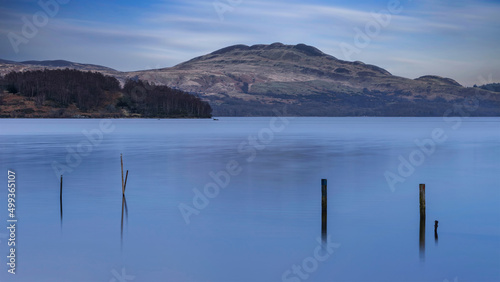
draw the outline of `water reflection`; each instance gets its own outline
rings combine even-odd
[[[63,207],[62,198],[60,198],[60,215],[61,227],[62,229],[63,217]]]
[[[124,194],[122,197],[122,203],[121,220],[121,248],[123,248],[123,234],[124,216],[124,212],[125,210],[125,215],[127,223],[128,223],[128,209],[127,207],[126,198]]]
[[[435,243],[437,246],[438,242],[438,235],[437,231],[438,225],[438,221],[436,220],[435,219],[434,232]]]
[[[72,174],[66,175],[65,186],[70,185],[68,223],[59,237],[53,207],[46,209],[45,200],[57,200],[57,180],[50,165],[52,161],[66,163],[66,144],[75,145],[82,141],[81,131],[98,127],[98,120],[41,120],[43,127],[56,132],[70,130],[75,133],[45,136],[39,133],[1,136],[0,154],[10,161],[0,161],[1,170],[18,169],[23,178],[23,243],[22,266],[17,277],[19,281],[59,280],[110,281],[112,268],[126,267],[126,273],[137,277],[134,281],[235,281],[281,280],[281,274],[293,265],[300,265],[302,273],[310,277],[304,280],[294,274],[290,280],[311,281],[380,281],[423,280],[443,281],[447,273],[482,281],[498,276],[499,250],[493,247],[497,237],[489,237],[498,227],[499,184],[496,175],[499,157],[500,119],[492,126],[468,123],[475,118],[463,120],[460,132],[454,131],[439,118],[431,123],[404,123],[381,119],[366,124],[355,122],[324,118],[296,118],[250,163],[237,150],[239,144],[269,125],[269,119],[255,120],[234,118],[231,122],[219,121],[214,128],[199,120],[170,120],[161,122],[161,126],[147,120],[112,120],[117,131],[106,135],[102,141]],[[422,263],[419,257],[419,245],[413,219],[420,219],[417,204],[419,178],[436,188],[428,196],[437,206],[429,210],[432,227],[432,218],[445,222],[447,230],[475,230],[472,234],[450,233],[439,247],[431,246]],[[410,152],[418,148],[412,140],[419,138],[429,138],[434,128],[441,128],[450,136],[440,149],[418,169],[418,175],[397,186],[396,193],[391,193],[383,176],[385,170],[397,172],[400,154],[407,160]],[[210,172],[221,170],[233,158],[244,168],[239,175],[231,178],[231,184],[187,225],[178,210],[179,203],[190,204],[193,198],[192,187],[202,189],[204,184],[211,182]],[[149,195],[133,193],[133,213],[141,225],[128,228],[125,199],[120,217],[123,222],[123,249],[116,243],[117,204],[121,182],[117,157],[122,151],[128,155],[129,170],[143,176],[141,185]],[[343,244],[341,248],[316,266],[308,257],[314,258],[315,248],[319,246],[314,240],[322,235],[322,223],[318,223],[321,178],[328,178],[331,191],[329,200],[330,224],[325,249],[319,249],[320,257],[328,254],[328,239]],[[8,132],[32,125],[28,120],[1,120],[0,127]],[[404,267],[404,271],[380,271],[380,265],[393,265],[396,259]],[[42,256],[52,262],[41,267],[36,263]],[[0,270],[0,281],[9,281],[8,272]],[[89,233],[99,233],[99,240],[88,240]],[[40,242],[51,242],[55,239],[64,239],[50,247]],[[144,235],[152,248],[141,248]],[[464,197],[450,197],[449,187]],[[301,268],[305,258],[307,270],[318,269],[312,274]],[[471,207],[466,211],[454,209],[461,206]],[[457,264],[471,267],[457,270]],[[362,264],[367,271],[358,271]],[[0,201],[7,196],[0,193]],[[268,164],[277,164],[270,170]]]
[[[419,248],[420,258],[423,262],[425,259],[425,221],[425,217],[420,217],[420,222],[419,241]]]

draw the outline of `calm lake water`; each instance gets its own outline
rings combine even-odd
[[[500,281],[500,118],[474,118],[446,121],[441,118],[297,118],[282,120],[274,118],[222,118],[218,120],[110,120],[101,124],[101,120],[48,120],[0,119],[0,169],[1,173],[0,208],[0,268],[0,281],[338,281]],[[8,241],[7,178],[9,168],[16,172],[16,276],[7,272]],[[328,241],[321,242],[321,179],[328,179]],[[419,183],[426,183],[426,218],[425,237],[420,237],[419,202]],[[129,171],[125,206],[121,191],[120,154],[123,154],[124,168]],[[59,194],[59,175],[64,174],[62,221]],[[439,221],[437,241],[434,232],[434,219]],[[420,149],[419,142],[427,146]]]

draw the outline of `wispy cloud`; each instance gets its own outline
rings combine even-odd
[[[23,3],[18,5],[13,4],[0,10],[0,31],[4,39],[0,41],[0,52],[4,58],[16,60],[56,58],[101,64],[122,70],[142,69],[146,66],[172,66],[186,60],[232,44],[253,44],[279,42],[291,44],[306,43],[342,59],[339,43],[352,41],[355,34],[355,28],[364,29],[366,24],[373,20],[373,13],[386,9],[388,1],[368,2],[329,2],[317,0],[309,2],[297,1],[244,1],[226,13],[222,22],[213,6],[213,1],[144,1],[139,4],[127,1],[102,3],[95,0],[90,0],[84,4],[74,1],[61,8],[61,13],[51,21],[31,43],[22,46],[19,54],[14,53],[6,36],[10,32],[19,32],[22,27],[21,17],[31,18],[37,9],[36,4]],[[361,53],[352,58],[391,69],[394,74],[416,77],[423,72],[453,77],[465,84],[471,84],[478,74],[456,69],[461,64],[475,71],[488,70],[500,78],[500,60],[496,54],[500,41],[496,34],[500,28],[500,3],[480,1],[401,1],[403,12],[392,16],[390,25],[384,28]],[[421,62],[418,68],[407,68],[410,61]]]

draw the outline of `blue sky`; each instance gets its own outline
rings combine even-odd
[[[41,3],[57,3],[58,9],[50,15],[34,0],[3,0],[0,5],[0,58],[17,61],[59,59],[103,65],[124,71],[168,67],[227,46],[237,44],[269,44],[275,42],[289,44],[306,43],[342,60],[359,61],[380,66],[396,75],[411,78],[429,74],[450,77],[465,85],[481,84],[479,77],[490,77],[495,81],[500,81],[500,1],[450,1],[414,0],[394,1],[286,1],[214,0],[176,1],[122,1],[40,0]],[[33,24],[34,16],[37,23],[35,33],[23,33],[24,19]]]

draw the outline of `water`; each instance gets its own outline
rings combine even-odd
[[[111,120],[111,125],[100,125],[100,120],[0,120],[0,168],[1,172],[0,217],[3,226],[7,226],[7,170],[15,170],[17,183],[16,276],[7,272],[7,228],[0,229],[0,281],[441,281],[500,281],[500,118],[467,118],[458,123],[437,118],[296,118],[283,121],[270,118],[220,118],[220,120]],[[328,244],[317,240],[321,235],[321,181],[328,178]],[[424,249],[420,250],[418,185],[425,182],[427,212]],[[384,175],[389,171],[397,175],[401,157],[409,161],[410,154],[417,165],[411,175],[398,176],[405,181],[389,185]],[[193,188],[203,193],[206,184],[213,198],[198,199],[196,211],[185,220],[178,206],[193,212]],[[441,143],[427,147],[427,154],[421,152],[415,141],[432,138],[432,132],[442,129]],[[122,212],[120,153],[129,174],[126,192],[126,209]],[[62,221],[59,198],[59,172],[54,172],[53,164],[64,170],[63,211]],[[216,191],[211,172],[218,175],[225,186]],[[94,133],[95,145],[90,145],[82,130]],[[434,220],[439,220],[438,241],[434,236]],[[258,149],[249,145],[249,138],[256,141]],[[83,154],[75,153],[80,143]]]

